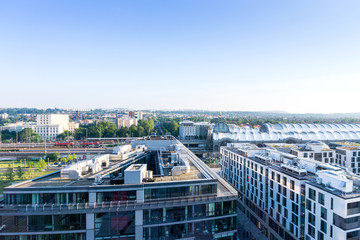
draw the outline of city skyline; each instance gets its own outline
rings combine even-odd
[[[5,90],[0,97],[0,107],[75,108],[108,108],[125,107],[133,109],[203,109],[223,111],[271,111],[278,110],[293,113],[333,113],[360,112],[353,107],[360,84],[360,72],[358,68],[360,61],[359,33],[360,19],[358,12],[360,5],[358,1],[306,1],[296,2],[282,1],[257,3],[245,1],[187,1],[171,2],[157,1],[105,2],[80,2],[13,1],[0,3],[0,30],[3,36],[0,40],[0,81]]]

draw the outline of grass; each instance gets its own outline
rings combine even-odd
[[[15,161],[9,160],[1,160],[0,163],[0,168],[6,168],[6,170],[9,166],[9,164],[12,168],[14,162],[14,166],[15,170],[18,166],[20,166],[24,168],[25,162],[25,160],[13,160]],[[26,167],[28,167],[29,162],[32,162],[34,167],[36,167],[36,164],[39,162],[36,160],[26,160]],[[52,164],[55,162],[51,162],[48,164]]]
[[[28,172],[25,172],[25,173],[22,178],[23,179],[18,178],[15,173],[15,176],[14,180],[13,182],[19,182],[24,181],[42,176],[51,173],[55,171],[39,171],[35,169],[37,168],[33,168],[33,171],[31,177]],[[11,185],[13,183],[7,179],[6,174],[6,172],[0,172],[0,194],[2,194],[4,188]]]

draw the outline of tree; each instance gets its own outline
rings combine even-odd
[[[49,160],[49,161],[53,162],[57,162],[59,158],[59,153],[50,153],[52,154],[48,154],[47,157]]]
[[[34,130],[30,128],[27,128],[23,129],[20,133],[19,131],[19,135],[20,141],[26,142],[24,141],[38,141],[40,138],[40,136],[34,132]]]
[[[66,164],[67,160],[68,162],[67,158],[63,157],[62,156],[61,161],[63,164]]]
[[[33,162],[29,162],[28,165],[28,171],[27,172],[30,178],[32,178],[33,173],[33,169],[31,168],[35,165],[34,164]]]
[[[129,129],[131,136],[129,137],[138,136],[138,127],[135,125],[131,125],[130,129]]]
[[[117,135],[120,137],[126,137],[129,132],[129,129],[126,127],[122,127],[117,131]]]
[[[72,159],[75,160],[77,159],[77,155],[75,154],[76,153],[72,154]]]
[[[76,140],[80,140],[86,137],[86,133],[87,129],[82,127],[75,129],[75,131],[74,136]]]
[[[73,158],[72,154],[69,154],[67,157],[67,161],[70,162],[74,159]]]
[[[16,174],[19,179],[22,179],[24,174],[25,174],[25,173],[20,165],[17,167],[17,171]]]
[[[141,137],[145,135],[145,131],[143,127],[142,126],[138,126],[138,136]]]
[[[40,158],[37,165],[38,170],[41,171],[45,169],[46,167],[46,163],[44,159]]]
[[[12,168],[10,164],[9,163],[8,168],[5,174],[8,180],[12,182],[14,181],[15,174],[14,171],[13,166]]]
[[[66,130],[64,132],[58,135],[57,136],[56,138],[60,140],[64,140],[67,139],[67,138],[72,136],[72,133],[70,131]]]

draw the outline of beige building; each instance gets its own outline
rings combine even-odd
[[[117,121],[117,125],[119,129],[123,127],[127,127],[129,128],[133,125],[137,126],[137,122],[138,123],[136,118],[122,117],[124,118],[118,118]]]

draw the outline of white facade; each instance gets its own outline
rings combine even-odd
[[[123,118],[118,118],[117,121],[117,125],[119,129],[123,127],[125,127],[129,128],[133,125],[137,126],[138,122],[139,121],[135,118],[125,117],[121,117]]]
[[[0,118],[5,119],[6,119],[10,116],[6,113],[2,113],[4,114],[0,114]]]
[[[317,141],[313,141],[306,143],[304,147],[298,148],[292,148],[290,152],[292,154],[299,158],[311,159],[314,160],[325,163],[333,163],[337,162],[335,160],[336,154],[334,149],[330,149],[327,145],[321,142]]]
[[[341,165],[345,166],[347,168],[352,172],[356,174],[360,174],[360,147],[338,147],[336,150],[336,162]]]
[[[78,123],[69,122],[69,115],[65,114],[38,114],[37,117],[37,124],[33,128],[35,132],[36,133],[43,139],[51,140],[55,140],[57,136],[67,130],[67,131],[74,132],[77,127],[78,129],[79,125]]]
[[[37,117],[37,125],[68,125],[69,123],[69,115],[65,114],[38,114]]]
[[[229,144],[221,149],[221,176],[234,186],[239,192],[240,208],[256,226],[264,231],[270,239],[307,239],[311,240],[338,239],[360,239],[360,177],[347,171],[342,167],[334,164],[324,163],[311,159],[300,159],[290,154],[286,154],[273,149],[259,148],[253,145],[245,144]]]
[[[137,111],[136,113],[135,111],[135,118],[139,119],[137,120],[142,120],[143,118],[143,113],[141,111]]]
[[[18,123],[14,123],[8,124],[4,126],[0,126],[0,131],[2,131],[7,130],[11,132],[12,131],[19,132],[23,130],[24,129],[29,128],[34,129],[35,123],[31,123],[17,122]]]
[[[195,122],[189,121],[182,121],[181,123],[180,121],[179,129],[180,139],[188,139],[195,138],[196,134],[196,127],[194,123]]]
[[[180,139],[185,140],[197,139],[206,137],[208,129],[214,126],[211,124],[207,122],[194,122],[186,120],[179,123],[179,133]]]

